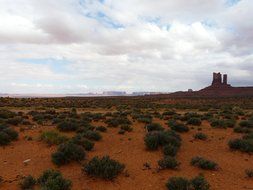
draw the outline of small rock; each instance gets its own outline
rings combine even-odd
[[[28,165],[28,164],[31,160],[32,159],[28,159],[23,161],[24,165]]]
[[[115,154],[119,154],[122,153],[122,150],[115,152]]]

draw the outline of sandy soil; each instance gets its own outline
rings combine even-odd
[[[64,177],[71,179],[73,183],[73,190],[159,190],[166,189],[165,184],[170,176],[183,176],[191,178],[201,173],[203,173],[211,185],[211,190],[234,190],[253,189],[253,180],[245,178],[244,170],[253,167],[253,162],[252,155],[238,152],[231,152],[228,147],[227,142],[232,138],[240,136],[232,132],[232,129],[212,129],[208,123],[205,121],[202,125],[202,131],[210,137],[207,141],[199,141],[193,140],[192,135],[197,132],[197,126],[189,132],[181,135],[183,140],[181,148],[178,154],[177,158],[181,163],[179,170],[166,170],[157,172],[157,161],[162,158],[162,151],[146,151],[143,138],[145,137],[144,124],[136,123],[133,124],[133,131],[124,135],[117,134],[119,129],[109,128],[107,132],[103,133],[103,139],[95,144],[94,150],[87,153],[87,160],[97,155],[101,156],[108,155],[118,160],[126,165],[126,171],[113,181],[107,181],[91,178],[82,173],[80,163],[72,163],[58,168],[53,165],[51,161],[51,154],[56,148],[56,146],[49,147],[44,143],[36,140],[41,130],[48,130],[54,127],[39,127],[35,129],[21,132],[19,140],[6,147],[0,147],[0,175],[4,178],[5,182],[0,187],[0,189],[7,190],[14,190],[19,189],[17,185],[19,181],[20,176],[31,175],[38,177],[45,169],[52,168],[58,169],[63,173]],[[194,167],[190,165],[190,159],[195,156],[202,156],[218,163],[221,168],[217,171],[205,171]],[[151,164],[151,170],[144,170],[143,164],[147,162]],[[32,136],[34,140],[28,141],[23,138],[26,135]],[[31,159],[27,166],[22,163],[25,159]],[[164,124],[164,121],[159,121],[154,121]],[[95,123],[98,125],[104,125],[101,123]]]

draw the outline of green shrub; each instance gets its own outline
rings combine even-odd
[[[252,130],[248,128],[240,127],[239,126],[234,128],[234,132],[239,133],[250,133]]]
[[[22,123],[23,119],[23,118],[19,116],[14,116],[16,117],[11,118],[10,117],[7,121],[8,124],[13,125],[17,125]]]
[[[174,157],[169,156],[165,156],[164,158],[158,161],[158,164],[161,169],[175,169],[180,165]]]
[[[203,133],[196,133],[193,137],[195,138],[193,139],[206,140],[207,139],[207,135]]]
[[[42,190],[70,190],[72,185],[72,182],[70,180],[66,179],[64,179],[61,173],[57,171],[53,170],[45,170],[41,176],[40,176],[38,180],[38,184],[42,187]]]
[[[0,118],[5,119],[13,118],[13,117],[17,115],[16,113],[8,110],[0,109]]]
[[[224,123],[225,121],[224,126],[228,128],[233,128],[236,124],[236,120],[230,119],[224,121]]]
[[[83,137],[84,137],[90,140],[99,141],[102,137],[100,133],[96,131],[88,130],[86,132],[82,133]]]
[[[138,120],[138,122],[140,122],[148,124],[152,122],[152,117],[146,117],[142,116],[144,117],[140,117],[136,120]]]
[[[193,125],[200,126],[201,124],[202,123],[200,118],[192,117],[193,118],[189,118],[187,121],[187,124]]]
[[[10,144],[11,140],[9,136],[5,133],[1,131],[0,132],[0,145],[2,146]]]
[[[121,128],[118,132],[118,134],[124,135],[126,131],[122,129]]]
[[[19,184],[20,188],[23,190],[32,190],[34,187],[36,183],[36,179],[34,178],[30,175],[28,176],[27,176],[23,179],[22,180]]]
[[[2,132],[6,133],[9,137],[11,141],[17,140],[18,138],[18,132],[17,132],[13,129],[8,127],[8,128],[3,129]]]
[[[245,172],[246,176],[250,178],[253,178],[253,169],[246,169]]]
[[[166,186],[168,189],[169,190],[189,190],[190,184],[188,180],[188,179],[181,177],[171,177],[166,184]]]
[[[212,119],[211,124],[212,127],[215,128],[226,128],[225,121],[224,120],[216,119]]]
[[[67,141],[69,139],[65,136],[63,136],[58,133],[59,132],[51,131],[47,131],[43,132],[40,136],[40,140],[44,141],[45,142],[50,145],[58,145]]]
[[[209,183],[205,180],[204,176],[200,175],[194,178],[190,181],[192,189],[195,190],[209,190],[210,188],[210,187]]]
[[[71,141],[73,143],[81,146],[87,151],[88,151],[92,150],[94,146],[94,142],[91,141],[83,137],[82,135],[78,134],[72,138]]]
[[[148,132],[153,131],[162,131],[165,129],[158,123],[153,123],[146,125],[146,128]]]
[[[85,152],[82,146],[74,144],[75,143],[69,142],[67,143],[65,143],[58,146],[57,152],[53,153],[52,156],[52,162],[58,166],[66,164],[72,161],[80,161],[84,159],[85,157]]]
[[[228,144],[230,148],[230,149],[235,150],[239,150],[243,152],[249,152],[247,153],[253,152],[253,139],[233,139],[235,140],[230,140]]]
[[[112,159],[111,160],[109,156],[105,156],[101,158],[97,157],[92,158],[85,166],[84,164],[83,170],[85,173],[91,176],[98,177],[105,179],[111,180],[124,170],[125,166],[117,161]]]
[[[11,141],[17,140],[18,136],[18,133],[16,131],[9,127],[4,125],[0,125],[0,147],[2,144],[2,146],[10,144]]]
[[[162,115],[165,116],[171,116],[176,114],[177,113],[173,110],[166,110],[165,113],[164,111]]]
[[[117,127],[121,125],[131,125],[131,122],[127,117],[123,116],[118,116],[120,117],[111,118],[106,120],[105,123],[108,124],[108,127]]]
[[[241,121],[240,121],[239,125],[241,126],[239,127],[248,128],[253,128],[253,122],[250,120],[246,121],[248,120],[243,120]]]
[[[168,144],[163,147],[163,151],[164,155],[168,156],[172,156],[172,157],[176,156],[177,153],[179,149],[179,147],[172,144]]]
[[[207,170],[216,170],[218,168],[218,164],[214,162],[201,157],[194,157],[193,159],[192,157],[191,164],[191,165],[196,166],[202,169]]]
[[[182,123],[175,123],[174,125],[170,126],[173,131],[174,129],[174,131],[182,133],[187,132],[189,131],[189,127],[185,125]]]
[[[241,138],[246,139],[253,139],[253,132],[251,133],[250,133],[246,135],[245,135]]]
[[[147,148],[151,150],[155,150],[158,149],[159,146],[163,146],[167,144],[170,144],[175,146],[180,147],[181,143],[181,140],[179,136],[173,132],[169,131],[154,131],[146,134],[146,136],[144,140]]]
[[[200,175],[190,180],[187,179],[182,177],[173,177],[169,178],[169,179],[166,185],[168,189],[169,190],[209,190],[210,188],[210,187],[209,183],[205,180],[204,176]]]
[[[103,126],[100,126],[96,127],[96,130],[102,132],[106,132],[107,130],[107,128]]]
[[[76,122],[68,120],[67,120],[60,122],[57,126],[57,128],[61,131],[67,132],[71,131],[75,131],[77,130],[79,126]]]
[[[134,129],[129,125],[124,125],[126,124],[123,125],[120,127],[122,131],[123,130],[129,132],[130,132]]]

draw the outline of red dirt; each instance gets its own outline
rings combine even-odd
[[[30,174],[37,177],[46,169],[51,168],[59,169],[65,177],[73,181],[73,190],[125,190],[133,190],[137,189],[144,190],[157,190],[166,189],[165,184],[170,176],[183,176],[191,178],[202,172],[211,185],[211,190],[230,190],[253,189],[253,180],[245,178],[244,170],[253,166],[253,162],[252,155],[238,152],[233,152],[229,150],[227,143],[230,139],[241,135],[233,133],[232,129],[212,129],[208,123],[204,122],[201,130],[209,136],[209,140],[205,141],[199,141],[193,140],[192,135],[197,132],[197,126],[189,132],[181,135],[183,140],[177,159],[181,164],[179,170],[166,170],[157,172],[157,161],[162,158],[162,151],[146,151],[143,139],[145,135],[144,124],[136,123],[133,124],[133,131],[124,135],[117,134],[119,129],[109,128],[107,132],[103,133],[103,139],[95,143],[95,147],[93,151],[87,153],[89,159],[96,155],[102,156],[107,155],[125,164],[129,178],[123,173],[113,181],[106,181],[89,177],[81,171],[81,165],[78,163],[72,163],[58,168],[53,165],[51,161],[51,154],[56,148],[56,146],[49,147],[44,143],[36,140],[30,141],[23,140],[25,135],[32,136],[35,140],[39,135],[39,130],[47,130],[53,127],[41,127],[20,133],[20,137],[18,141],[12,143],[12,145],[0,148],[0,174],[6,182],[0,185],[0,189],[7,190],[14,190],[18,189],[18,175],[23,176]],[[195,156],[202,156],[218,163],[221,168],[217,171],[205,171],[194,167],[190,165],[190,159]],[[143,164],[147,162],[151,164],[151,170],[143,170]],[[22,162],[27,159],[32,159],[26,166]],[[164,121],[158,121],[164,124]],[[101,125],[103,123],[95,123]]]

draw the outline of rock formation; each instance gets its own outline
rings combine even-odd
[[[185,92],[176,92],[169,95],[169,96],[174,97],[221,97],[246,96],[253,96],[253,87],[233,87],[229,84],[228,83],[228,78],[227,74],[222,75],[221,73],[213,73],[213,79],[211,85],[198,91],[194,91],[190,92],[191,91]]]

